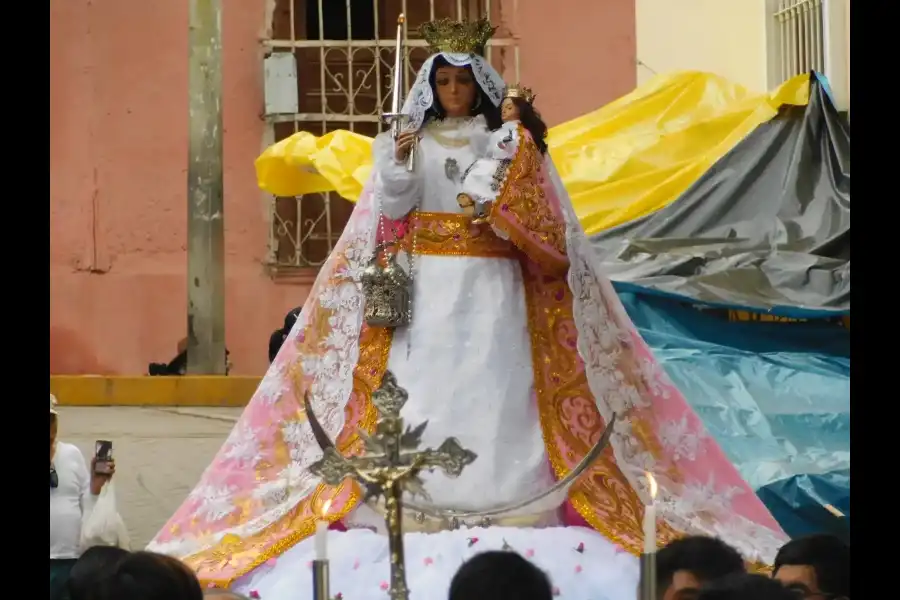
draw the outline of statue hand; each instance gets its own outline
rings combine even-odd
[[[406,132],[400,133],[395,142],[395,160],[398,162],[404,162],[417,139],[417,133],[408,131]]]

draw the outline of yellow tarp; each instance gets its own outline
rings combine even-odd
[[[654,212],[675,200],[710,167],[756,127],[774,117],[782,104],[805,105],[808,101],[809,75],[795,77],[770,94],[755,94],[720,77],[701,72],[680,72],[659,76],[629,94],[593,112],[549,129],[549,149],[587,234],[592,234]],[[340,130],[318,137],[302,131],[270,147],[255,161],[259,188],[275,195],[288,196],[333,191],[355,202],[371,170],[371,138]]]

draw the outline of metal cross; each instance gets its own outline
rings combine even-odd
[[[406,427],[400,413],[408,398],[407,391],[398,386],[396,379],[390,371],[386,371],[379,389],[373,393],[372,400],[379,414],[374,434],[370,437],[360,430],[365,448],[365,455],[357,457],[344,457],[337,450],[315,417],[308,399],[304,399],[307,417],[319,444],[324,450],[323,458],[310,466],[310,472],[320,477],[328,485],[336,486],[348,477],[357,480],[365,490],[365,500],[383,496],[385,500],[385,519],[388,531],[391,567],[390,597],[394,600],[408,600],[409,594],[405,575],[402,518],[404,492],[428,499],[420,473],[424,470],[440,469],[449,476],[456,477],[477,458],[476,454],[462,446],[456,438],[447,438],[437,449],[427,448],[419,451],[422,435],[427,425],[427,421],[413,428]]]

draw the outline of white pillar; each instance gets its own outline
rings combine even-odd
[[[849,21],[850,17],[849,8],[850,0],[823,0],[824,59],[824,74],[828,79],[832,90],[834,102],[839,111],[848,111],[850,103],[850,65],[849,58],[850,36]]]

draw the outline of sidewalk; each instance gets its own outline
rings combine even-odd
[[[87,460],[93,456],[95,439],[108,439],[113,441],[117,472],[115,479],[119,510],[131,535],[132,549],[142,549],[171,516],[194,486],[231,430],[242,409],[238,408],[191,408],[67,407],[60,407],[60,439],[78,445]]]

